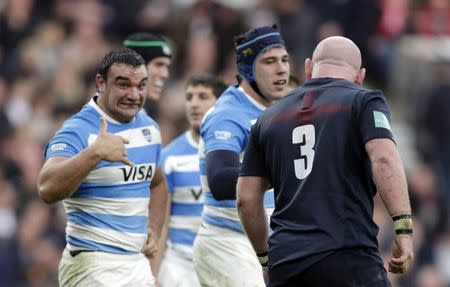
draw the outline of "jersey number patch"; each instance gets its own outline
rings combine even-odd
[[[295,175],[299,179],[303,179],[307,177],[310,173],[312,169],[314,158],[315,153],[314,149],[315,141],[315,129],[313,125],[303,125],[295,128],[292,133],[292,144],[300,144],[300,158],[294,160]]]

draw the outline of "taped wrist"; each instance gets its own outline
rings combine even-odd
[[[257,253],[257,256],[258,260],[262,267],[267,267],[268,265],[268,251],[263,251],[265,252]]]
[[[394,227],[394,228],[396,235],[404,234],[412,236],[413,232],[413,227],[412,218],[411,214],[398,214],[400,215],[396,215],[392,216]]]

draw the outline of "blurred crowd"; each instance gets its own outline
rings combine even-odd
[[[276,23],[283,35],[290,53],[293,74],[302,80],[304,59],[310,55],[314,46],[323,38],[333,35],[343,35],[352,39],[361,49],[367,73],[366,87],[384,89],[393,109],[393,127],[400,127],[397,137],[399,147],[409,152],[404,153],[414,216],[415,263],[407,275],[391,277],[394,287],[450,287],[450,58],[440,58],[432,63],[429,80],[421,87],[420,97],[407,101],[408,115],[398,112],[406,109],[398,104],[394,72],[399,58],[399,43],[406,37],[414,37],[420,40],[450,38],[450,0],[156,0],[0,0],[0,286],[38,287],[57,286],[57,266],[65,241],[64,235],[65,219],[61,204],[48,206],[39,200],[36,193],[37,174],[43,163],[42,153],[46,143],[66,118],[77,111],[96,92],[94,82],[98,62],[106,52],[121,45],[123,40],[131,33],[142,31],[160,34],[170,42],[175,56],[169,81],[158,105],[152,108],[152,114],[160,125],[164,145],[186,129],[183,88],[186,80],[192,75],[202,72],[217,74],[229,84],[235,83],[235,73],[233,37],[250,28]],[[388,255],[394,234],[390,218],[377,202],[375,216],[380,228],[379,240],[382,251]],[[418,82],[416,78],[405,78],[410,85]]]

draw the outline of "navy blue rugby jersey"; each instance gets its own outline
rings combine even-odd
[[[269,240],[269,268],[273,282],[281,281],[300,272],[309,266],[338,249],[363,247],[376,250],[378,246],[376,236],[379,229],[372,219],[373,209],[373,198],[377,190],[372,177],[370,161],[363,145],[369,140],[376,138],[387,138],[393,140],[390,124],[390,110],[382,92],[375,90],[369,90],[343,79],[319,78],[308,81],[262,113],[252,130],[240,174],[242,176],[263,176],[271,180],[275,194],[275,209],[271,219],[272,234]]]

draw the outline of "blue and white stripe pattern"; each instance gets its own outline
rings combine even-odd
[[[257,118],[265,108],[265,107],[246,94],[242,89],[231,86],[223,93],[216,103],[214,107],[210,109],[204,118],[201,127],[201,137],[199,145],[201,184],[205,197],[205,202],[202,217],[204,222],[216,226],[233,230],[237,232],[244,233],[243,227],[240,222],[236,207],[236,200],[215,200],[209,188],[206,172],[205,154],[215,150],[230,150],[240,154],[241,162],[250,134],[251,126],[255,123]],[[273,190],[266,192],[264,200],[267,214],[270,218],[274,208],[274,197]]]
[[[204,195],[201,188],[200,181],[198,151],[198,145],[194,140],[189,130],[175,139],[166,147],[162,150],[161,160],[170,192],[172,196],[171,209],[169,224],[169,241],[170,247],[186,258],[192,259],[193,247],[193,243],[201,223],[201,214],[203,209]]]
[[[144,245],[147,238],[148,216],[148,209],[150,197],[150,182],[156,169],[159,165],[161,146],[161,137],[158,125],[141,110],[130,123],[122,124],[116,121],[103,112],[92,99],[81,111],[66,121],[62,127],[50,141],[45,150],[46,159],[56,156],[73,157],[94,142],[100,129],[100,117],[104,117],[108,123],[108,133],[112,133],[128,139],[130,143],[125,145],[128,157],[135,165],[131,167],[121,162],[113,162],[101,161],[88,175],[73,194],[63,202],[67,215],[66,237],[70,250],[88,249],[113,253],[138,253]]]

